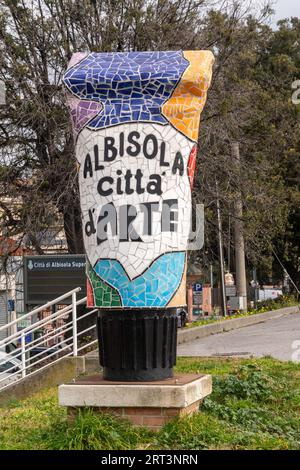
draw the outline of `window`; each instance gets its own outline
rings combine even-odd
[[[13,362],[7,361],[3,363],[0,363],[0,373],[8,371],[10,373],[12,373],[16,371],[12,368],[19,369]]]

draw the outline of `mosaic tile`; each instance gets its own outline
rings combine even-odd
[[[207,51],[184,51],[183,55],[188,60],[190,65],[185,71],[182,78],[168,102],[163,105],[162,112],[177,129],[195,141],[197,141],[200,121],[200,115],[205,104],[207,92],[210,84],[213,59],[212,54],[208,54]]]
[[[211,76],[213,57],[209,51],[158,51],[152,52],[108,53],[78,53],[73,56],[63,79],[75,137],[82,216],[84,245],[90,265],[88,269],[88,305],[103,308],[161,308],[178,306],[186,304],[185,292],[186,252],[190,229],[191,193],[195,169],[199,123]]]
[[[140,276],[133,280],[130,280],[121,264],[115,260],[102,260],[98,261],[94,269],[99,278],[103,279],[119,293],[123,307],[142,307],[146,305],[153,307],[164,307],[169,301],[180,284],[185,264],[185,252],[176,252],[164,255],[154,261],[148,269]]]
[[[84,127],[86,123],[99,113],[102,108],[101,103],[97,103],[93,101],[84,101],[72,96],[68,96],[68,104],[72,121],[74,135],[77,136],[78,132]]]
[[[91,100],[100,102],[104,105],[100,114],[89,122],[88,128],[97,129],[131,121],[151,121],[165,124],[168,120],[161,114],[161,107],[171,96],[183,72],[187,69],[189,62],[183,56],[181,52],[166,51],[166,52],[116,53],[91,53],[79,63],[70,68],[64,76],[64,83],[70,92],[82,100]]]
[[[106,283],[99,277],[91,266],[87,266],[87,272],[88,280],[87,278],[88,286],[87,293],[88,299],[88,303],[96,307],[101,307],[105,306],[112,307],[121,307],[121,302],[119,294],[116,289]]]

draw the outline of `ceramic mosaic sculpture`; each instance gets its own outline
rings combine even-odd
[[[174,308],[186,305],[186,253],[190,228],[191,194],[196,158],[199,123],[211,77],[213,55],[208,51],[167,51],[161,52],[99,53],[78,53],[73,55],[64,79],[76,142],[76,156],[79,166],[79,179],[84,241],[87,256],[88,296],[88,306],[100,308],[100,336],[107,327],[108,317],[119,322],[115,328],[121,336],[126,315],[138,322],[151,318],[154,322],[166,315],[175,323]],[[146,333],[143,328],[142,336],[149,339],[153,334],[152,330]]]

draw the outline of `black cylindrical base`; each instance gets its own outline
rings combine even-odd
[[[176,363],[177,333],[177,322],[176,309],[148,310],[127,309],[129,310],[98,310],[98,325],[99,355],[100,363],[103,368],[104,379],[116,381],[145,381],[162,380],[173,376],[173,367]]]

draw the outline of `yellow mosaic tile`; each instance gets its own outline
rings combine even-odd
[[[200,118],[201,113],[205,104],[208,89],[211,81],[212,69],[212,65],[214,61],[214,55],[209,51],[184,51],[183,54],[190,64],[184,73],[171,98],[163,105],[162,110],[163,115],[171,122],[174,127],[192,140],[197,141],[198,137]]]

